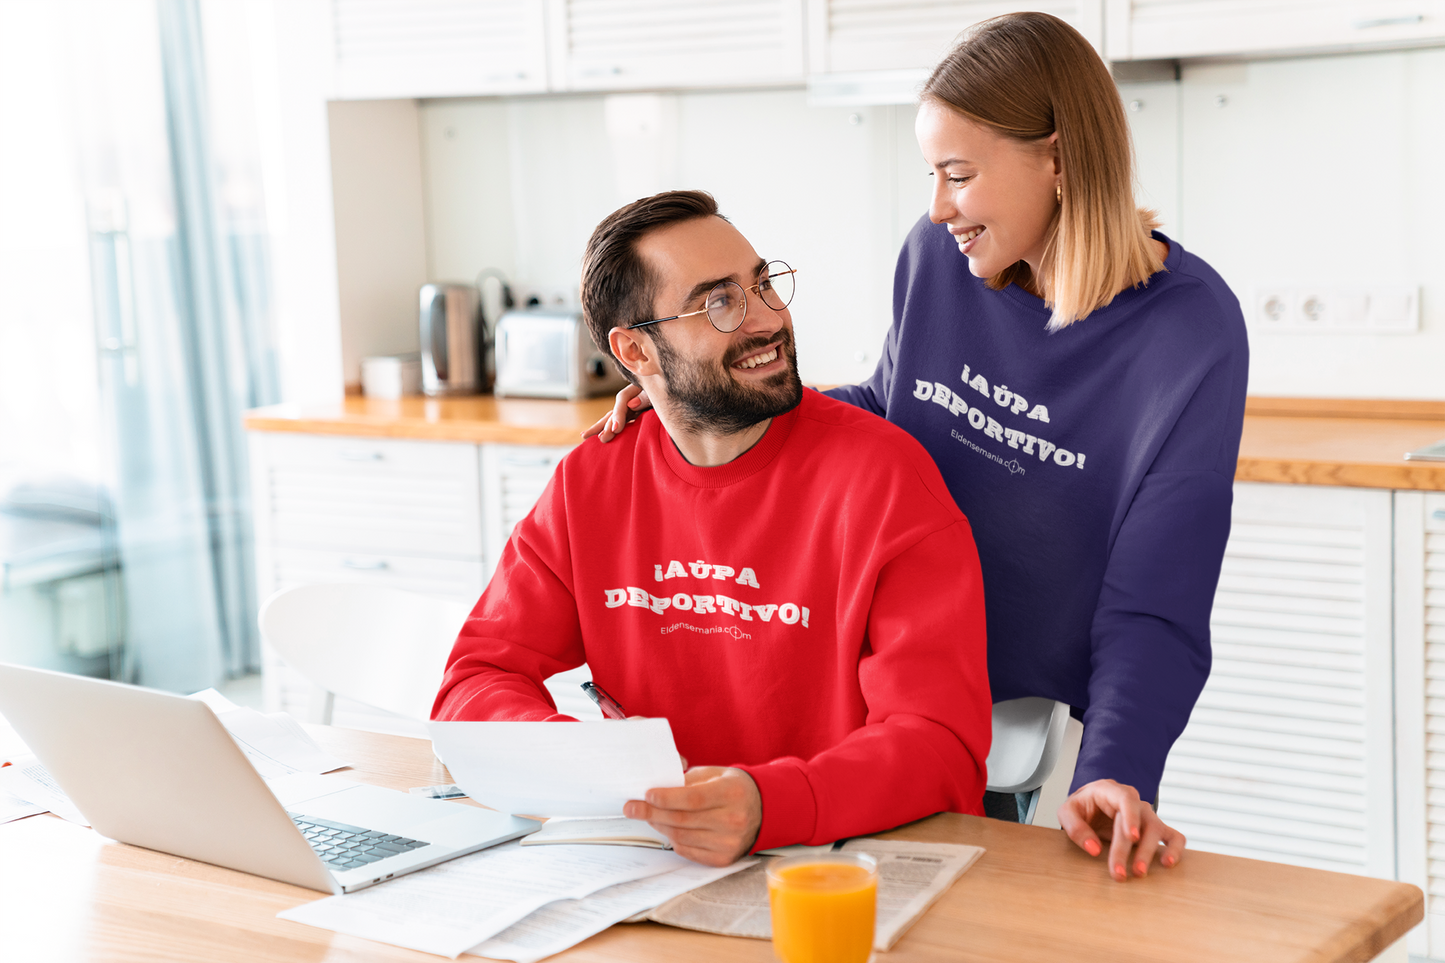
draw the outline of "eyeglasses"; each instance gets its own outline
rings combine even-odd
[[[635,323],[627,326],[632,329],[672,320],[704,314],[719,332],[729,333],[738,329],[745,319],[747,308],[747,291],[755,292],[769,308],[779,312],[787,307],[794,295],[796,270],[783,261],[775,260],[767,263],[764,268],[764,276],[755,284],[745,289],[736,282],[729,280],[720,282],[711,289],[706,298],[703,309],[674,316]]]

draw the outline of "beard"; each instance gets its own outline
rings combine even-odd
[[[775,338],[759,336],[733,346],[720,361],[686,359],[676,352],[660,330],[653,333],[663,377],[682,429],[695,433],[735,434],[791,410],[800,403],[803,389],[797,368],[792,331],[784,327],[779,333],[779,353],[785,364],[784,369],[755,384],[738,382],[731,373],[731,365],[744,356],[768,345]]]

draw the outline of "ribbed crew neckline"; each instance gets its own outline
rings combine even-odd
[[[661,450],[664,461],[675,476],[684,483],[700,488],[723,488],[744,480],[767,467],[774,459],[789,437],[798,417],[803,401],[798,406],[773,418],[763,437],[747,451],[732,461],[720,466],[697,466],[687,462],[656,416],[650,419],[654,442]],[[805,389],[804,398],[809,394]]]

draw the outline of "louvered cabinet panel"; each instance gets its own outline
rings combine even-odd
[[[662,88],[729,87],[803,82],[804,74],[801,0],[608,0],[547,0],[552,88],[558,90],[616,90]]]
[[[1214,659],[1210,677],[1185,730],[1170,755],[1160,790],[1160,815],[1187,835],[1191,848],[1383,877],[1394,875],[1391,620],[1391,492],[1352,489],[1239,483],[1235,487],[1233,523],[1211,618]]]
[[[1102,49],[1102,0],[1049,0],[1027,4],[1010,3],[999,0],[808,0],[808,45],[810,74],[843,73],[883,70],[928,70],[935,65],[964,29],[985,19],[1021,10],[1035,10],[1050,13],[1070,23],[1097,47]]]
[[[1445,959],[1445,494],[1398,491],[1395,495],[1396,643],[1396,748],[1399,794],[1398,820],[1400,880],[1416,884],[1426,891],[1426,924],[1410,934],[1409,952]]]
[[[544,91],[547,83],[544,0],[331,0],[335,94],[341,99],[454,96]]]
[[[487,577],[491,575],[516,524],[526,517],[542,494],[561,460],[572,448],[563,446],[517,446],[489,444],[482,446],[481,461],[483,479]]]
[[[1106,0],[1107,55],[1110,60],[1139,60],[1399,47],[1445,42],[1445,2],[1438,0],[1180,0]]]
[[[264,470],[259,478],[270,517],[270,537],[277,545],[376,554],[482,560],[481,494],[477,447],[470,444],[273,433],[258,436],[265,439]]]

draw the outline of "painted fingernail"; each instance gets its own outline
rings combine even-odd
[[[1125,870],[1123,864],[1118,864],[1113,867],[1113,874],[1116,879],[1123,880],[1125,877]]]
[[[1162,858],[1163,864],[1167,867],[1172,867],[1178,861],[1173,855],[1167,855]]]
[[[1138,842],[1140,835],[1139,830],[1135,828],[1131,830],[1130,834],[1132,842]]]
[[[1147,863],[1141,859],[1135,866],[1135,872],[1137,876],[1145,876],[1147,872]]]
[[[1093,857],[1097,857],[1101,851],[1100,845],[1097,841],[1089,840],[1084,845],[1085,850]]]

